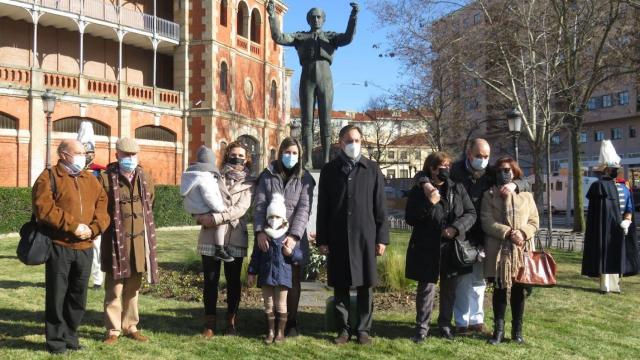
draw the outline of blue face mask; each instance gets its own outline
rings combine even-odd
[[[284,166],[288,169],[292,169],[298,162],[298,155],[287,154],[283,154],[281,160]]]
[[[138,158],[130,157],[125,157],[118,160],[119,164],[119,165],[122,170],[126,172],[133,172],[136,168],[138,164],[137,159]]]

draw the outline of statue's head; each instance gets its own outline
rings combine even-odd
[[[316,30],[321,29],[324,23],[326,17],[325,13],[322,9],[318,8],[311,8],[307,14],[307,21],[310,26],[312,30]]]

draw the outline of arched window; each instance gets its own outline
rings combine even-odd
[[[94,134],[98,136],[110,136],[110,130],[109,126],[103,123],[96,120],[90,118],[76,117],[68,117],[53,122],[53,131],[58,132],[72,133],[76,133],[80,130],[80,125],[83,121],[87,121],[91,123],[93,127]]]
[[[271,106],[275,108],[277,107],[278,103],[277,89],[277,85],[275,80],[272,80],[271,85],[270,94],[271,102]]]
[[[176,142],[177,138],[176,134],[170,130],[163,127],[149,125],[140,127],[135,130],[135,138],[138,139],[158,141],[171,142]]]
[[[228,14],[227,0],[221,0],[220,7],[220,25],[226,27],[227,25],[227,12]]]
[[[17,119],[7,114],[3,113],[0,112],[0,129],[6,129],[17,130],[18,124],[18,123]]]
[[[223,61],[220,66],[220,76],[219,74],[220,80],[219,78],[220,86],[220,92],[224,94],[228,93],[227,92],[228,86],[228,68],[227,63]]]
[[[260,155],[261,157],[259,142],[253,137],[249,135],[241,135],[237,140],[243,144],[249,151],[248,157],[252,163],[252,174],[257,174],[262,169]]]
[[[251,33],[250,40],[256,43],[261,43],[261,26],[262,24],[260,12],[256,9],[254,9],[251,14]]]
[[[245,38],[249,38],[249,10],[247,5],[243,0],[238,4],[237,21],[237,34]]]

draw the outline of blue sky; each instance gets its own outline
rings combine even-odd
[[[356,34],[354,41],[346,47],[342,47],[336,52],[332,66],[334,85],[334,110],[364,110],[369,99],[393,89],[399,78],[400,66],[396,60],[386,57],[379,57],[380,49],[373,48],[373,44],[379,44],[384,50],[386,42],[385,30],[378,30],[375,16],[368,8],[368,1],[358,1],[360,9]],[[306,19],[306,12],[313,7],[320,7],[326,12],[327,18],[323,30],[345,32],[351,8],[348,0],[284,0],[290,10],[285,14],[283,27],[285,32],[305,31],[309,29]],[[294,47],[287,47],[285,54],[285,65],[295,71],[292,81],[292,91],[296,93],[301,69]],[[371,84],[366,88],[362,84],[366,81]],[[292,101],[298,97],[292,94]],[[357,82],[361,85],[350,85]]]

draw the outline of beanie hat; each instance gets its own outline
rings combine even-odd
[[[286,213],[286,209],[285,200],[282,194],[276,192],[272,197],[272,199],[267,209],[267,219],[272,216],[276,216],[282,218],[286,220],[287,218]]]

